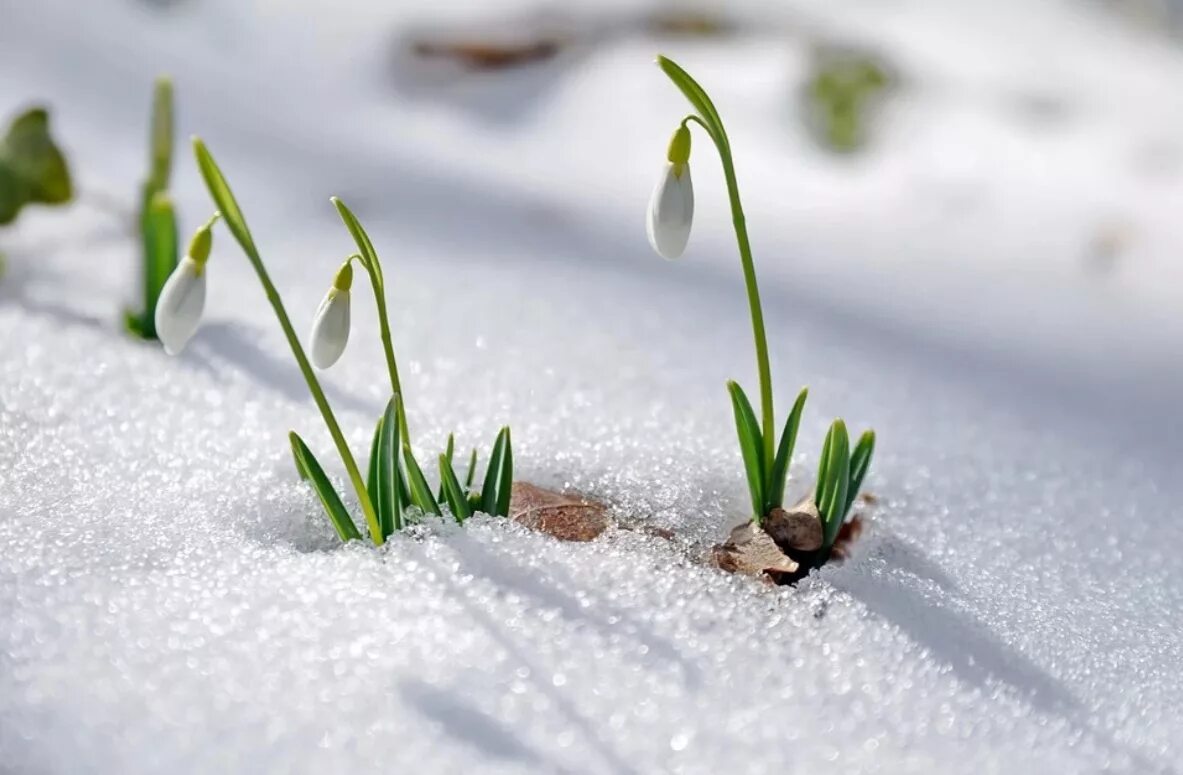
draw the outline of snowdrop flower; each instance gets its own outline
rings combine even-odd
[[[190,244],[188,253],[173,271],[165,283],[157,300],[154,316],[156,334],[168,354],[177,355],[197,330],[204,307],[206,292],[205,268],[212,244],[212,226],[218,217],[216,213],[207,223],[196,232]]]
[[[340,358],[346,348],[350,331],[350,290],[352,278],[351,258],[346,260],[337,273],[332,285],[320,305],[315,316],[310,337],[312,363],[319,369],[328,369]]]
[[[658,254],[668,259],[678,258],[683,252],[689,239],[694,207],[694,197],[688,160],[690,153],[690,131],[684,123],[674,134],[669,147],[668,162],[651,198],[648,211],[647,230],[650,243]]]

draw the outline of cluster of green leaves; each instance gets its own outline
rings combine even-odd
[[[816,53],[813,69],[805,86],[803,97],[807,127],[821,147],[840,153],[849,153],[858,150],[865,144],[872,118],[871,108],[892,84],[888,69],[877,57],[862,52],[825,48]]]
[[[37,107],[26,111],[14,119],[0,143],[0,226],[13,222],[23,207],[29,204],[57,205],[68,202],[73,196],[71,178],[65,157],[51,137],[49,117],[46,109]]]
[[[760,430],[753,407],[742,389],[734,380],[727,385],[731,397],[734,416],[755,521],[758,525],[773,508],[783,507],[784,492],[801,418],[808,393],[807,387],[800,391],[787,419],[772,462],[766,460],[761,443]],[[824,440],[814,497],[823,525],[823,557],[833,544],[867,473],[874,449],[875,435],[871,430],[864,431],[852,453],[845,423],[839,418],[833,422]]]
[[[145,339],[156,339],[155,310],[158,298],[166,281],[177,265],[179,258],[179,235],[175,210],[168,189],[171,174],[174,136],[174,115],[172,82],[166,77],[160,77],[155,82],[151,113],[149,154],[149,174],[141,186],[140,197],[141,270],[142,274],[143,309],[139,312],[124,310],[124,322],[128,332]]]
[[[875,445],[875,433],[870,430],[864,431],[851,453],[848,433],[844,422],[839,418],[833,422],[824,440],[820,460],[814,497],[823,526],[823,542],[821,557],[827,557],[856,497],[869,468]]]
[[[476,448],[470,455],[462,481],[454,466],[455,438],[450,434],[445,452],[439,456],[439,484],[433,491],[412,450],[386,311],[384,275],[373,243],[355,215],[337,198],[331,199],[359,250],[356,257],[367,271],[375,296],[383,345],[393,394],[375,429],[364,482],[319,382],[292,327],[279,294],[270,280],[241,210],[221,170],[201,141],[195,138],[194,147],[199,169],[223,220],[256,271],[300,369],[334,441],[365,516],[370,537],[375,545],[382,545],[388,537],[423,515],[443,516],[444,506],[460,524],[477,512],[508,517],[513,476],[513,453],[509,427],[503,427],[497,434],[480,490],[474,488],[478,458]],[[312,486],[338,536],[345,542],[362,537],[344,502],[310,448],[296,432],[288,434],[297,473]]]
[[[376,426],[370,453],[366,490],[375,507],[382,540],[374,543],[380,543],[424,515],[444,516],[443,505],[458,523],[462,524],[478,511],[497,516],[508,516],[513,471],[511,438],[508,427],[503,427],[497,435],[481,489],[474,488],[479,452],[474,448],[469,456],[463,482],[454,468],[454,435],[449,435],[445,452],[439,456],[439,487],[433,492],[409,445],[402,442],[401,397],[394,396]],[[313,488],[339,537],[344,541],[360,539],[361,534],[337,492],[312,453],[298,434],[291,432],[289,436],[298,473]]]

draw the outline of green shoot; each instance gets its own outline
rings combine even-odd
[[[124,323],[128,331],[142,339],[156,339],[155,312],[159,297],[166,281],[178,265],[179,247],[177,220],[168,190],[172,164],[174,127],[172,83],[167,77],[159,77],[154,86],[150,131],[149,171],[140,191],[141,281],[144,307],[138,312],[125,310]]]

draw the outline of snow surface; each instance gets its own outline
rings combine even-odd
[[[417,26],[516,16],[517,4],[450,5],[414,15],[380,4],[183,2],[167,13],[128,3],[0,0],[0,113],[46,97],[79,176],[83,201],[68,211],[32,211],[0,239],[9,261],[0,300],[0,768],[17,772],[322,772],[415,769],[422,772],[1171,771],[1183,752],[1183,575],[1180,478],[1183,209],[1183,50],[1088,7],[1056,3],[787,5],[777,18],[743,5],[739,37],[698,42],[615,32],[641,11],[626,4],[598,5],[565,21],[598,31],[581,49],[536,69],[416,89],[389,47]],[[182,133],[201,132],[224,166],[301,333],[350,243],[325,198],[339,193],[369,225],[385,262],[413,429],[424,455],[438,450],[449,430],[486,449],[500,423],[512,422],[520,479],[578,488],[608,501],[622,522],[675,528],[676,543],[621,530],[589,545],[568,545],[492,520],[398,536],[382,549],[338,545],[310,492],[295,479],[284,434],[297,428],[338,476],[330,444],[249,267],[223,231],[215,242],[207,323],[179,360],[118,333],[118,300],[132,296],[135,245],[108,209],[111,196],[129,208],[142,161],[148,83],[159,69],[177,77]],[[791,486],[806,489],[829,417],[876,428],[881,442],[867,486],[882,499],[855,559],[783,591],[700,567],[692,557],[744,512],[744,490],[722,382],[736,376],[755,390],[748,323],[719,181],[702,141],[695,154],[700,216],[686,259],[670,264],[650,256],[640,219],[670,131],[685,108],[648,60],[658,48],[678,58],[713,91],[732,134],[764,291],[781,411],[804,382],[812,391]],[[863,160],[835,160],[813,151],[788,112],[810,42],[837,37],[873,45],[893,57],[907,85]],[[374,320],[360,292],[350,350],[325,379],[355,449],[363,452],[386,393]],[[1112,221],[1135,236],[1109,273],[1087,270],[1087,245]],[[210,207],[186,158],[175,183],[186,228],[204,219]],[[1062,106],[1052,126],[1035,126],[1017,109],[1031,100]]]

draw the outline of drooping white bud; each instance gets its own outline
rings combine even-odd
[[[337,362],[346,348],[350,332],[351,321],[350,308],[350,290],[352,278],[351,262],[347,260],[338,272],[333,284],[318,308],[314,319],[310,336],[311,361],[318,369],[328,369]]]
[[[694,197],[690,171],[688,163],[668,162],[651,198],[648,211],[647,230],[649,240],[654,250],[660,255],[668,259],[678,258],[684,251],[688,241],[692,224],[694,208]]]
[[[205,266],[187,255],[167,279],[157,300],[154,317],[156,334],[168,354],[175,355],[181,351],[198,328],[204,307],[206,293]]]

